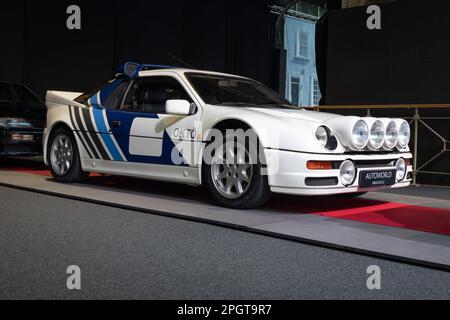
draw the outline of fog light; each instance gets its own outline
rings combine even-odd
[[[405,159],[401,158],[397,161],[396,165],[396,169],[397,171],[396,176],[397,182],[398,182],[402,181],[405,177],[407,171],[407,167]]]
[[[410,139],[411,134],[410,133],[410,127],[407,121],[402,121],[400,126],[399,129],[398,140],[398,144],[400,148],[405,148],[408,146]]]
[[[348,186],[352,184],[354,182],[356,175],[356,169],[352,161],[348,160],[347,160],[342,163],[340,167],[340,171],[339,176],[340,174],[340,180],[344,186]]]
[[[352,133],[351,140],[353,144],[354,148],[358,149],[358,150],[362,149],[368,144],[369,138],[369,128],[367,124],[364,120],[358,120],[355,124],[352,130]]]
[[[373,124],[370,130],[369,141],[369,147],[376,150],[382,147],[385,137],[385,129],[383,123],[378,120],[373,123]]]
[[[396,123],[394,121],[390,121],[386,128],[385,143],[385,148],[389,150],[390,149],[394,148],[397,144],[398,140],[398,131]]]

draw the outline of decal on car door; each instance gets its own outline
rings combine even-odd
[[[106,110],[106,115],[111,128],[111,132],[124,154],[128,162],[133,162],[153,164],[174,165],[189,165],[183,160],[183,164],[175,163],[172,158],[172,153],[177,151],[177,148],[165,129],[157,130],[163,127],[158,124],[164,122],[164,118],[160,118],[159,114],[114,110]],[[113,122],[121,125],[116,127],[112,126]]]
[[[91,114],[89,108],[70,107],[70,116],[75,132],[78,136],[87,152],[90,158],[95,159],[108,160],[112,159],[108,153],[104,146],[100,140],[92,122]]]
[[[163,149],[164,130],[156,132],[157,125],[160,119],[143,118],[135,118],[132,123],[130,131],[129,150],[129,154],[140,156],[144,156],[161,157]]]
[[[160,118],[159,114],[126,111],[105,109],[102,103],[108,96],[104,91],[111,91],[111,87],[116,83],[112,83],[107,88],[102,90],[88,100],[86,108],[70,107],[70,116],[77,135],[90,158],[114,161],[124,161],[153,164],[176,165],[188,165],[167,132],[164,115]],[[177,164],[172,160],[174,151],[176,154]]]
[[[127,161],[122,151],[114,137],[110,134],[111,130],[109,126],[105,112],[105,109],[101,106],[100,99],[100,93],[99,93],[88,100],[92,107],[91,111],[93,115],[94,123],[97,132],[99,137],[106,150],[109,154],[111,160],[120,161]]]

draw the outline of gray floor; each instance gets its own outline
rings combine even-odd
[[[228,229],[209,225],[75,201],[2,187],[0,191],[1,208],[0,215],[0,299],[104,298],[109,299],[125,298],[160,299],[288,299],[321,298],[383,299],[450,298],[450,273],[402,264]],[[66,290],[66,267],[74,264],[80,266],[82,271],[82,288],[79,292]],[[371,291],[366,288],[366,268],[370,265],[379,265],[382,272],[382,290]]]
[[[445,234],[439,234],[394,227],[335,218],[309,213],[314,212],[369,208],[385,205],[392,202],[401,202],[395,206],[403,207],[411,205],[427,206],[450,210],[450,201],[430,198],[407,196],[389,193],[371,192],[359,199],[353,199],[326,197],[300,197],[276,195],[270,203],[260,209],[246,210],[233,210],[220,207],[211,202],[207,194],[199,188],[160,182],[116,176],[102,176],[92,177],[82,184],[62,184],[45,175],[1,169],[0,174],[0,185],[17,187],[60,195],[64,197],[74,197],[88,201],[100,202],[109,206],[125,207],[132,210],[152,213],[159,212],[172,216],[174,215],[188,219],[206,221],[216,224],[232,226],[265,234],[270,233],[281,237],[323,244],[334,247],[347,248],[353,252],[357,250],[419,262],[428,266],[433,265],[450,270],[450,237]],[[408,226],[409,220],[404,210],[404,214],[393,218],[395,222]]]
[[[436,199],[445,200],[450,200],[450,187],[442,186],[435,186],[422,185],[418,186],[411,186],[407,188],[403,188],[395,189],[387,191],[380,191],[382,192],[395,194],[402,195],[422,197],[432,198]]]

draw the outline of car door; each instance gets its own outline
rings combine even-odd
[[[202,141],[197,134],[201,115],[201,111],[186,86],[178,76],[174,75],[161,75],[149,76],[135,79],[128,86],[119,109],[113,104],[106,104],[106,115],[111,136],[117,143],[126,161],[144,164],[153,164],[171,166],[187,166],[196,167],[198,151]],[[186,100],[191,104],[192,114],[186,116],[166,114],[165,108],[166,100]]]

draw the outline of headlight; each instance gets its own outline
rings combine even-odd
[[[316,129],[315,136],[320,145],[325,148],[329,150],[335,150],[337,147],[337,140],[335,136],[333,134],[328,127],[324,126],[321,126]]]
[[[388,149],[392,149],[393,148],[397,145],[398,139],[398,133],[397,126],[395,122],[396,121],[390,121],[387,126],[386,129],[385,143],[385,147]]]
[[[407,171],[407,167],[406,162],[403,158],[401,158],[397,161],[396,166],[396,176],[397,182],[398,182],[402,181],[405,177]]]
[[[324,147],[325,147],[328,141],[328,133],[325,127],[321,126],[319,127],[318,127],[315,133],[316,138],[319,143],[320,144]]]
[[[398,144],[400,147],[401,148],[405,148],[408,146],[410,139],[410,127],[407,121],[402,120],[401,123],[398,133]]]
[[[385,136],[385,128],[383,124],[380,120],[376,120],[372,125],[370,130],[369,145],[372,149],[377,149],[381,148],[384,142]]]
[[[358,120],[353,127],[352,132],[352,136],[351,140],[354,147],[358,149],[362,149],[367,145],[369,138],[369,129],[367,123],[363,120]]]
[[[339,176],[340,174],[340,180],[344,186],[348,186],[350,185],[354,182],[356,175],[356,170],[354,165],[352,161],[348,160],[347,160],[342,163],[340,167],[340,171]]]

